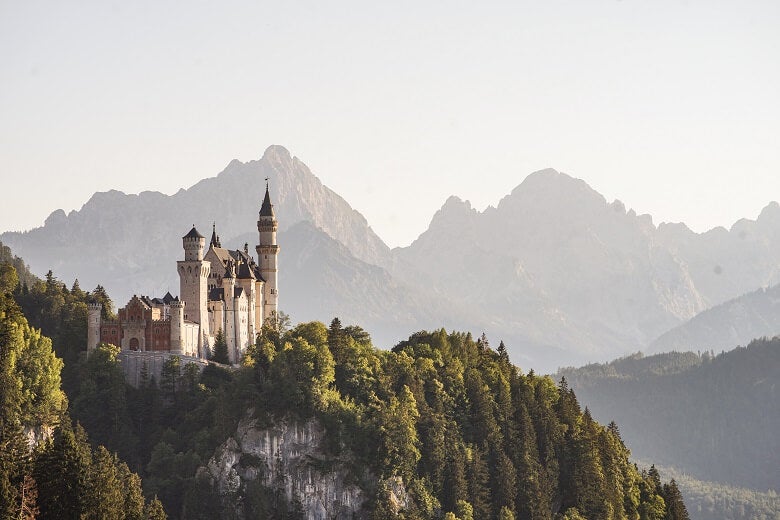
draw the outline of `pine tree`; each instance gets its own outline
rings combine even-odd
[[[473,506],[475,518],[492,518],[491,505],[491,492],[489,486],[489,474],[484,452],[475,446],[472,451],[468,479],[470,504]]]
[[[213,354],[211,358],[212,361],[223,364],[230,364],[228,349],[225,337],[222,329],[219,329],[215,337],[214,347]]]
[[[117,470],[117,460],[105,447],[99,446],[94,452],[91,466],[88,470],[83,509],[82,520],[99,520],[109,518],[120,520],[125,519],[125,498],[121,480]]]
[[[497,351],[499,355],[501,360],[505,363],[509,363],[509,356],[505,345],[503,341],[504,340],[501,340],[497,349]]]
[[[328,332],[328,345],[334,358],[338,363],[342,363],[342,353],[345,347],[346,341],[346,335],[343,330],[342,325],[338,317],[335,317],[331,322]]]
[[[463,500],[458,500],[456,504],[455,511],[456,517],[460,520],[474,520],[474,509],[471,504],[467,501]]]
[[[147,504],[144,511],[144,516],[145,520],[167,520],[167,515],[160,500],[155,495],[154,499]]]
[[[674,479],[672,479],[669,483],[664,485],[662,494],[666,507],[666,515],[664,516],[664,520],[689,520],[688,512],[681,493]]]
[[[80,518],[85,511],[85,500],[91,461],[91,452],[86,440],[86,434],[81,426],[72,427],[67,419],[55,432],[51,442],[35,460],[34,478],[38,484],[38,504],[43,518]]]
[[[126,520],[144,520],[144,508],[145,504],[141,486],[141,480],[139,476],[131,471],[125,462],[120,462],[117,466],[117,474],[123,494],[123,508]]]
[[[458,442],[451,440],[449,444],[451,448],[448,452],[447,462],[445,470],[445,482],[442,493],[442,505],[444,510],[454,510],[458,501],[468,497],[468,483],[466,477],[466,466],[465,462],[466,456],[463,446]]]

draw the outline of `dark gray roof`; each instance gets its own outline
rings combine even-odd
[[[237,279],[252,279],[256,278],[253,271],[247,263],[242,262],[239,267]]]
[[[215,222],[213,225],[212,236],[210,242],[210,246],[215,247],[221,247],[221,245],[219,237],[216,233],[215,226]]]
[[[197,238],[199,239],[206,238],[200,234],[197,230],[194,225],[193,225],[192,229],[183,237],[184,239],[191,238]]]
[[[234,290],[234,296],[235,298],[239,298],[243,293],[243,288],[239,287],[235,287]]]
[[[226,265],[226,269],[224,274],[224,278],[235,278],[234,265],[233,261],[229,261]]]
[[[209,301],[224,301],[224,292],[223,288],[219,287],[215,287],[210,290],[208,296]]]
[[[261,207],[259,214],[260,217],[267,216],[274,217],[273,205],[271,204],[270,199],[269,191],[267,186],[264,198]]]

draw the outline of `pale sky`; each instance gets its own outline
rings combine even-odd
[[[267,145],[280,143],[310,166],[315,174],[365,216],[379,236],[392,246],[407,245],[419,235],[448,196],[457,195],[480,209],[495,204],[531,172],[549,166],[585,180],[598,191],[660,221],[683,221],[697,231],[755,216],[771,200],[780,200],[780,1],[610,1],[409,2],[107,1],[0,1],[0,231],[27,229],[41,225],[50,211],[79,209],[95,191],[117,189],[130,193],[153,189],[169,194],[219,172],[234,158],[244,161],[260,158]]]

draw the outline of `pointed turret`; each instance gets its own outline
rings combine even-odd
[[[265,195],[261,207],[259,214],[260,217],[275,217],[273,206],[270,201],[269,186],[267,182]]]
[[[215,225],[215,221],[213,224],[212,231],[212,236],[210,242],[210,246],[212,247],[221,248],[221,245],[219,237],[216,233]]]
[[[259,325],[278,311],[278,282],[277,278],[279,245],[277,245],[276,236],[278,228],[278,222],[275,217],[270,197],[268,182],[266,177],[266,190],[259,214],[258,222],[259,242],[256,248],[260,275],[264,281],[262,299],[262,313]]]

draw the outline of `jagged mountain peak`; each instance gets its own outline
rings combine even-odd
[[[549,209],[549,211],[564,211],[569,208],[580,207],[604,207],[607,203],[605,198],[591,187],[584,181],[552,168],[548,168],[531,173],[508,195],[501,200],[498,205],[498,211],[512,210],[519,207],[530,207],[540,209]]]
[[[757,222],[764,224],[764,223],[771,224],[776,224],[780,223],[780,205],[777,201],[772,201],[766,206],[762,210],[757,218]]]
[[[441,224],[449,225],[471,219],[478,214],[477,210],[473,208],[468,200],[463,200],[456,196],[450,196],[445,202],[443,206],[434,214],[430,225],[431,229]]]
[[[292,157],[288,149],[281,145],[274,144],[267,147],[262,157],[262,160],[266,160],[271,162],[275,162],[274,161],[283,163],[291,161]]]

